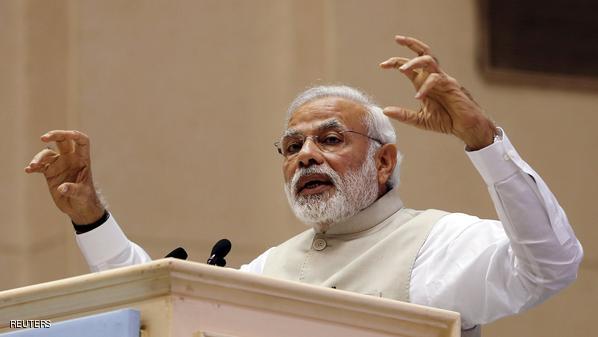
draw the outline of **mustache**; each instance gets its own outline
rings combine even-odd
[[[298,188],[298,183],[301,178],[307,175],[316,174],[322,174],[329,178],[332,184],[336,187],[338,187],[340,177],[331,167],[326,164],[321,164],[323,165],[310,166],[306,168],[301,168],[297,169],[293,177],[288,186],[292,193],[292,195],[296,195]]]

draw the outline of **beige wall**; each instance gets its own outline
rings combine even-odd
[[[227,237],[235,244],[228,263],[235,266],[250,260],[265,249],[304,229],[290,214],[283,194],[280,160],[272,145],[281,130],[285,106],[299,90],[314,83],[348,83],[372,93],[382,105],[418,106],[409,83],[397,72],[380,71],[376,65],[388,56],[410,54],[392,43],[393,34],[402,33],[419,37],[430,44],[446,70],[462,81],[497,122],[504,127],[524,158],[546,179],[566,210],[587,254],[576,283],[558,296],[530,312],[489,325],[485,336],[590,336],[591,311],[598,303],[598,234],[592,214],[598,191],[595,127],[598,123],[596,90],[554,85],[530,85],[486,80],[477,63],[480,28],[476,2],[466,1],[152,1],[0,0],[0,200],[0,290],[88,272],[66,218],[54,208],[41,176],[26,176],[22,170],[32,155],[42,147],[38,137],[51,128],[78,128],[92,136],[94,173],[115,215],[131,239],[142,244],[155,259],[181,244],[188,249],[191,259],[202,261],[218,238]],[[405,155],[401,191],[407,205],[414,208],[438,208],[495,218],[494,211],[482,181],[466,159],[458,140],[397,125],[400,146]]]

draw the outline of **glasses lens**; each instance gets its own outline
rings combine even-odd
[[[321,135],[317,138],[317,143],[321,149],[327,152],[335,152],[339,150],[344,144],[344,139],[341,133],[332,132]]]
[[[304,141],[302,138],[298,137],[285,137],[281,140],[280,144],[280,148],[281,152],[284,156],[289,156],[298,153],[301,149],[303,145]]]
[[[327,152],[335,152],[340,150],[345,144],[344,134],[341,132],[327,132],[316,136],[308,136],[307,138],[311,138],[320,150]],[[279,153],[286,157],[294,155],[300,152],[304,145],[306,137],[285,136],[281,140],[281,141],[276,144]]]

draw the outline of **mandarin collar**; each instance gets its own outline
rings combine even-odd
[[[358,233],[369,229],[382,222],[398,211],[403,208],[403,204],[399,196],[398,188],[393,188],[372,204],[355,215],[343,221],[332,225],[330,229],[323,233],[317,233],[320,235],[340,235]]]

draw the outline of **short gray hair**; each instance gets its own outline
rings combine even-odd
[[[343,85],[323,85],[309,88],[299,94],[291,103],[287,111],[287,117],[286,121],[287,125],[292,114],[298,109],[305,104],[318,99],[328,97],[337,97],[347,99],[363,106],[367,112],[364,123],[367,128],[369,136],[379,140],[384,144],[396,144],[397,138],[394,128],[389,118],[383,112],[382,108],[376,104],[370,96],[363,92],[355,88]],[[389,187],[398,187],[400,179],[400,165],[402,158],[401,152],[397,151],[397,163],[391,176],[388,183]]]

